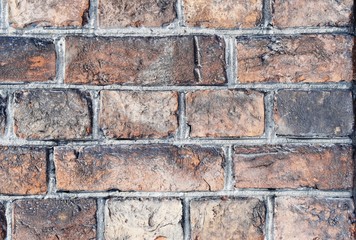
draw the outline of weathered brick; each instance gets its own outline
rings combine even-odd
[[[30,38],[16,37],[0,37],[0,82],[41,82],[55,79],[56,66],[55,68],[56,60],[55,47],[52,40]]]
[[[99,3],[99,21],[100,27],[104,28],[125,27],[158,27],[166,25],[173,22],[176,17],[175,6],[176,0],[140,0],[136,1],[124,0],[101,0]]]
[[[242,0],[237,2],[232,0],[221,1],[207,0],[184,0],[184,7],[185,19],[188,26],[195,27],[218,28],[252,28],[257,26],[261,23],[262,15],[262,0]]]
[[[208,240],[229,239],[244,239],[263,240],[264,236],[265,214],[266,210],[263,202],[257,199],[240,198],[242,199],[212,200],[198,200],[192,201],[190,205],[191,213],[192,239],[199,240],[210,239]]]
[[[283,28],[288,27],[327,26],[347,26],[351,24],[353,4],[354,0],[315,0],[311,1],[305,0],[272,0],[273,14],[272,22],[275,27]]]
[[[60,1],[54,0],[42,0],[38,1],[24,0],[8,0],[9,8],[9,16],[10,26],[16,28],[39,27],[80,27],[85,24],[88,18],[89,2],[88,0],[75,0],[77,1],[65,0]]]
[[[264,130],[264,96],[261,92],[249,91],[219,90],[206,90],[193,92],[187,94],[187,120],[191,130],[190,136],[195,137],[238,137],[259,136],[263,134]]]
[[[174,92],[152,92],[114,91],[101,91],[101,104],[99,118],[99,122],[101,129],[106,137],[113,138],[162,138],[171,136],[176,132],[178,125],[177,121],[178,101],[178,94]]]
[[[355,239],[355,232],[353,232],[355,228],[351,222],[354,209],[352,199],[334,199],[304,198],[278,197],[276,198],[275,215],[275,230],[274,228],[275,239],[283,240],[318,239],[337,239],[350,240]]]
[[[0,240],[4,240],[6,239],[7,227],[7,223],[5,213],[5,207],[1,202],[0,205]]]
[[[0,173],[0,193],[3,194],[15,195],[34,194],[41,194],[45,193],[47,189],[46,178],[46,156],[47,154],[45,149],[36,148],[14,147],[8,147],[2,146],[0,149],[0,160],[1,164]]]
[[[19,200],[14,203],[13,215],[14,221],[13,228],[12,239],[16,240],[31,239],[46,239],[50,240],[61,239],[96,239],[96,202],[92,199],[60,199],[33,199],[31,200]]]
[[[187,37],[169,37],[147,38],[132,37],[121,38],[97,37],[93,38],[75,37],[68,37],[66,40],[66,77],[65,82],[72,84],[81,84],[104,85],[112,84],[135,85],[204,85],[223,84],[226,82],[225,69],[225,44],[223,39],[219,37],[213,37],[203,36],[195,37],[189,36]]]
[[[319,145],[297,146],[261,146],[235,147],[234,163],[235,187],[240,188],[297,188],[304,187],[315,188],[324,190],[333,189],[352,189],[353,183],[353,169],[352,146],[348,145],[343,145],[323,146]]]
[[[277,135],[286,135],[308,137],[327,137],[346,136],[352,133],[354,120],[352,96],[350,91],[337,90],[329,91],[300,91],[280,90],[275,98],[275,107],[274,112],[275,127]]]
[[[30,139],[79,139],[89,136],[91,132],[91,117],[90,102],[85,94],[74,90],[24,90],[15,92],[14,105],[14,126],[16,135],[21,138]]]
[[[105,239],[109,240],[120,239],[141,239],[164,240],[179,240],[183,239],[182,220],[182,205],[180,201],[176,200],[154,200],[142,199],[138,200],[134,199],[126,200],[120,200],[112,199],[107,201],[105,212]]]
[[[122,145],[118,146],[102,146],[80,147],[75,148],[67,147],[55,147],[55,161],[57,181],[57,189],[67,191],[102,191],[116,189],[123,191],[214,191],[223,189],[224,181],[223,159],[221,149],[205,147],[191,146],[180,147],[167,145]]]
[[[352,60],[352,55],[353,39],[351,36],[337,35],[305,35],[303,36],[287,36],[248,38],[242,38],[238,39],[237,47],[238,69],[238,78],[241,83],[260,82],[289,82],[293,83],[304,82],[328,82],[351,81],[353,73]]]

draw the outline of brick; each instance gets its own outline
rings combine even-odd
[[[92,199],[32,199],[30,200],[19,200],[14,203],[13,215],[14,221],[13,228],[12,239],[16,240],[29,239],[46,239],[50,240],[61,239],[96,239],[96,201]]]
[[[122,200],[112,199],[107,201],[105,212],[105,239],[109,240],[120,239],[136,239],[169,240],[179,240],[183,239],[182,220],[182,205],[180,201],[176,200],[158,200],[138,199]]]
[[[240,137],[259,136],[263,134],[264,130],[264,96],[261,92],[249,91],[219,90],[206,90],[188,93],[186,102],[187,120],[191,129],[190,136],[193,137]]]
[[[4,205],[0,203],[0,240],[4,240],[6,239],[7,227],[6,217],[5,213],[6,209],[5,211],[5,207]]]
[[[14,195],[37,194],[41,194],[46,193],[47,188],[46,177],[46,158],[47,154],[45,149],[40,148],[12,147],[0,146],[0,160],[1,164],[0,173],[0,193],[3,194]]]
[[[276,199],[275,214],[275,227],[274,229],[275,239],[284,240],[315,239],[346,239],[351,240],[356,238],[354,230],[355,226],[351,223],[354,207],[351,199],[332,199],[304,198],[278,197]]]
[[[337,137],[346,136],[352,133],[354,120],[352,96],[350,91],[337,90],[329,91],[300,91],[280,90],[275,97],[275,106],[274,113],[275,127],[277,135],[297,136],[308,137]]]
[[[112,84],[129,85],[220,85],[226,83],[225,66],[225,44],[223,39],[219,37],[198,36],[198,37],[186,36],[188,37],[163,37],[153,38],[127,37],[123,38],[97,37],[93,38],[75,37],[70,37],[66,38],[66,83],[75,84],[108,85]]]
[[[311,1],[303,0],[274,0],[272,5],[273,9],[273,13],[272,24],[276,27],[280,28],[293,27],[309,27],[332,26],[347,26],[351,25],[353,4],[353,0],[342,0],[338,1],[332,0],[315,0]]]
[[[42,0],[38,1],[24,0],[8,0],[9,8],[9,18],[10,26],[16,28],[43,27],[80,27],[84,25],[88,19],[89,1],[87,0],[75,0],[77,1],[65,0],[60,1],[54,0]]]
[[[235,153],[233,157],[234,165],[235,187],[240,188],[300,188],[305,187],[326,190],[337,189],[335,190],[348,189],[352,189],[353,183],[353,171],[354,167],[352,155],[352,146],[346,145],[320,146],[322,145],[292,146],[284,145],[286,146],[261,146],[235,147]]]
[[[99,2],[99,23],[101,28],[130,27],[158,27],[167,25],[175,20],[176,16],[175,8],[176,0],[140,0],[136,1],[124,0],[103,0]]]
[[[192,239],[196,240],[211,239],[209,240],[228,239],[245,239],[264,240],[265,211],[266,213],[265,204],[258,199],[240,198],[238,199],[214,200],[210,199],[204,200],[195,200],[191,202],[190,207],[191,212],[190,217],[191,223]]]
[[[237,47],[238,69],[238,78],[241,83],[266,82],[297,83],[302,82],[330,82],[351,81],[353,76],[352,55],[353,39],[351,36],[337,35],[305,35],[303,36],[282,36],[274,37],[242,38],[238,39]]]
[[[72,148],[70,147],[55,147],[54,151],[57,181],[57,189],[65,191],[104,191],[109,190],[132,191],[211,191],[222,190],[224,183],[223,154],[221,149],[207,147],[189,146],[180,147],[168,145],[121,145],[119,146],[93,146]]]
[[[186,24],[191,27],[218,28],[252,28],[260,25],[262,17],[262,0],[242,0],[237,2],[232,0],[221,1],[207,0],[184,0],[184,11]]]
[[[55,47],[52,40],[17,37],[0,37],[0,82],[42,82],[52,80],[55,78],[56,70],[56,60]]]
[[[91,103],[85,94],[74,90],[24,90],[15,92],[14,105],[14,125],[15,133],[19,138],[30,139],[42,139],[46,140],[55,139],[78,139],[88,137],[91,133],[91,114],[90,105]]]
[[[111,138],[164,138],[174,135],[178,127],[177,119],[178,103],[178,94],[174,92],[153,92],[113,91],[102,91],[101,94],[100,104],[99,123],[101,129],[106,137]]]

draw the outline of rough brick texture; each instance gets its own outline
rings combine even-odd
[[[203,91],[198,91],[187,94],[187,120],[191,131],[190,136],[195,137],[240,137],[259,136],[263,134],[264,130],[264,96],[261,92],[249,91],[245,92],[241,91],[221,90],[223,91],[208,90]]]
[[[273,26],[281,28],[289,27],[328,26],[346,26],[351,25],[353,4],[354,0],[342,0],[338,1],[332,0],[315,0],[311,1],[305,0],[272,0],[273,14]]]
[[[284,91],[279,91],[275,98],[274,119],[276,123],[276,133],[279,135],[287,135],[307,137],[331,137],[346,136],[352,133],[354,120],[352,95],[350,91],[335,90],[331,91],[300,91],[282,90]]]
[[[183,239],[182,218],[182,204],[177,200],[148,200],[144,199],[138,200],[118,200],[114,199],[108,201],[107,207],[105,210],[105,239],[109,240],[120,239],[143,239],[166,240],[179,240]]]
[[[178,103],[178,94],[174,92],[140,92],[108,91],[101,91],[101,109],[99,117],[99,123],[104,135],[110,138],[163,138],[171,136],[176,132],[178,125],[177,119]]]
[[[208,200],[199,200],[191,202],[190,206],[191,210],[192,239],[200,240],[207,239],[215,240],[222,239],[245,239],[264,240],[265,214],[266,211],[264,203],[257,199],[250,199],[244,198],[242,199]]]
[[[0,82],[43,82],[55,79],[56,65],[55,47],[52,40],[17,37],[0,37]]]
[[[166,25],[173,22],[176,17],[175,8],[175,0],[141,0],[137,1],[123,0],[101,0],[99,3],[99,19],[100,27],[106,28],[125,27],[158,27]]]
[[[66,83],[101,85],[117,84],[128,85],[201,85],[224,84],[226,80],[225,75],[225,53],[224,55],[225,44],[223,39],[218,37],[208,37],[201,36],[197,37],[174,37],[152,38],[94,38],[68,37],[66,40]]]
[[[37,194],[45,194],[47,189],[46,176],[46,156],[47,154],[45,149],[40,148],[10,147],[1,146],[0,148],[1,152],[0,157],[1,166],[0,171],[0,193],[3,194],[14,195]]]
[[[5,207],[4,205],[0,203],[0,240],[5,240],[6,236],[7,229],[7,225],[5,213]]]
[[[91,132],[91,117],[90,102],[85,94],[78,91],[70,90],[25,90],[15,92],[14,107],[14,126],[16,135],[21,138],[30,139],[77,139],[89,136]]]
[[[57,180],[57,186],[59,190],[72,191],[102,191],[116,189],[123,191],[211,191],[222,190],[224,183],[224,176],[222,150],[213,148],[193,146],[178,147],[166,145],[137,146],[120,145],[122,146],[108,146],[104,147],[98,146],[77,148],[65,147],[55,147],[55,160]]]
[[[240,188],[297,188],[306,187],[326,190],[331,189],[351,189],[353,185],[353,171],[352,146],[348,145],[320,146],[322,145],[304,146],[262,146],[240,147],[235,147],[234,163],[235,187]]]
[[[65,0],[60,1],[54,0],[42,0],[38,1],[24,0],[8,0],[9,6],[9,21],[11,26],[15,28],[44,27],[80,27],[86,23],[88,17],[89,1],[87,0],[75,0],[77,1]]]
[[[274,231],[275,235],[275,239],[284,240],[315,239],[355,239],[355,223],[352,224],[354,206],[351,199],[329,199],[307,198],[302,198],[282,197],[276,199],[275,216],[275,227]]]
[[[56,199],[35,199],[31,200],[19,200],[14,203],[13,216],[14,220],[13,229],[13,240],[33,239],[37,240],[42,239],[54,240],[59,239],[96,239],[96,202],[92,199],[75,199],[71,200],[63,199],[60,200]]]
[[[307,35],[305,36],[284,36],[240,38],[237,40],[238,78],[241,83],[266,82],[289,82],[293,83],[306,82],[328,82],[351,81],[353,76],[352,57],[353,38],[351,36],[335,35]]]
[[[217,28],[250,28],[257,27],[261,23],[262,15],[262,0],[243,0],[238,2],[231,0],[226,0],[222,5],[222,1],[207,0],[184,0],[184,8],[186,23],[189,26],[194,27]]]

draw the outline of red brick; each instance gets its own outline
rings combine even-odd
[[[60,1],[54,0],[41,0],[37,1],[25,0],[8,0],[9,8],[9,16],[10,26],[16,28],[39,27],[80,27],[85,24],[88,18],[89,2],[88,0],[75,0],[77,1],[65,0]]]
[[[36,194],[41,194],[46,193],[47,188],[46,177],[46,156],[47,154],[45,149],[37,148],[15,147],[8,147],[2,146],[0,149],[0,160],[1,164],[0,173],[0,193],[3,194],[15,195]]]
[[[187,37],[129,38],[109,38],[97,37],[93,38],[75,37],[68,37],[66,40],[66,83],[75,84],[107,85],[111,84],[134,85],[218,85],[226,83],[225,68],[225,44],[223,39],[219,37],[215,37],[201,36],[197,37],[187,36]]]
[[[55,147],[55,159],[57,182],[58,189],[64,191],[104,191],[113,189],[117,189],[121,191],[215,191],[223,189],[224,181],[223,159],[221,149],[205,147],[191,146],[179,147],[167,145],[121,145],[119,146],[103,146],[81,147],[74,148],[68,147]]]
[[[188,26],[193,27],[218,28],[250,28],[257,27],[261,23],[262,15],[262,0],[242,0],[237,2],[232,0],[221,1],[207,0],[184,0],[184,9],[185,19]]]
[[[14,106],[14,126],[16,135],[20,138],[31,139],[42,139],[46,140],[51,139],[79,139],[87,137],[91,134],[91,117],[90,102],[88,99],[86,94],[73,90],[23,90],[15,93]]]
[[[305,35],[303,36],[280,36],[274,37],[242,38],[238,39],[237,47],[238,69],[238,78],[241,83],[266,82],[288,82],[292,83],[307,82],[330,82],[351,81],[353,73],[352,60],[352,55],[353,39],[351,36],[337,35]]]
[[[259,136],[263,134],[264,130],[264,95],[259,92],[251,91],[217,90],[206,90],[193,92],[187,94],[187,120],[191,130],[190,137],[242,137]]]
[[[281,197],[276,198],[275,215],[275,227],[274,229],[275,239],[283,240],[318,239],[344,239],[350,240],[355,239],[354,230],[356,225],[351,223],[353,216],[354,205],[351,199],[337,199],[302,198]]]
[[[158,27],[166,25],[173,22],[176,17],[175,7],[176,1],[174,0],[138,0],[134,1],[126,0],[101,0],[99,3],[99,23],[101,28],[130,27]]]
[[[16,37],[0,37],[0,82],[42,82],[55,79],[56,70],[56,62],[55,47],[52,40]]]
[[[146,199],[127,199],[123,200],[111,199],[107,201],[105,212],[105,239],[141,239],[164,240],[179,240],[183,239],[182,216],[183,211],[181,202],[178,200],[156,199],[152,200]]]
[[[257,199],[239,198],[240,199],[214,200],[210,199],[202,200],[195,200],[191,202],[190,207],[191,212],[190,217],[191,223],[192,239],[197,240],[203,240],[207,239],[211,240],[230,239],[264,240],[265,224],[265,204],[261,201]]]
[[[314,27],[325,26],[347,26],[351,25],[353,4],[353,0],[315,0],[311,1],[305,0],[275,0],[272,2],[273,12],[273,25],[280,28],[291,27],[306,27],[310,26]]]
[[[5,211],[5,207],[4,205],[0,203],[0,240],[5,240],[6,238],[7,228],[7,224],[5,212],[6,210]]]
[[[275,97],[275,104],[274,114],[275,126],[277,135],[297,136],[308,137],[337,137],[346,136],[352,133],[354,120],[352,95],[350,91],[346,90],[320,91],[300,91],[280,90]]]
[[[346,145],[320,146],[322,145],[292,146],[284,145],[286,146],[263,146],[235,147],[234,163],[235,187],[240,188],[298,188],[305,187],[325,190],[338,189],[352,189],[353,183],[353,171],[354,167],[352,155],[352,146]]]
[[[178,95],[174,92],[152,92],[114,91],[101,91],[101,101],[99,118],[99,122],[101,129],[106,137],[113,138],[164,138],[174,135],[178,127],[177,119],[178,103]]]
[[[70,240],[83,239],[96,239],[96,201],[92,199],[34,199],[32,200],[19,200],[14,202],[13,216],[14,220],[13,227],[13,232],[12,239],[16,240],[31,239],[44,239],[49,240],[66,239]]]

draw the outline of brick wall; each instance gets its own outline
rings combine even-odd
[[[37,0],[0,0],[0,240],[41,239],[92,239],[213,240],[217,239],[282,240],[304,239],[323,240],[356,239],[356,230],[353,197],[355,164],[353,159],[354,99],[354,32],[352,0],[256,0],[226,1],[206,0]]]

